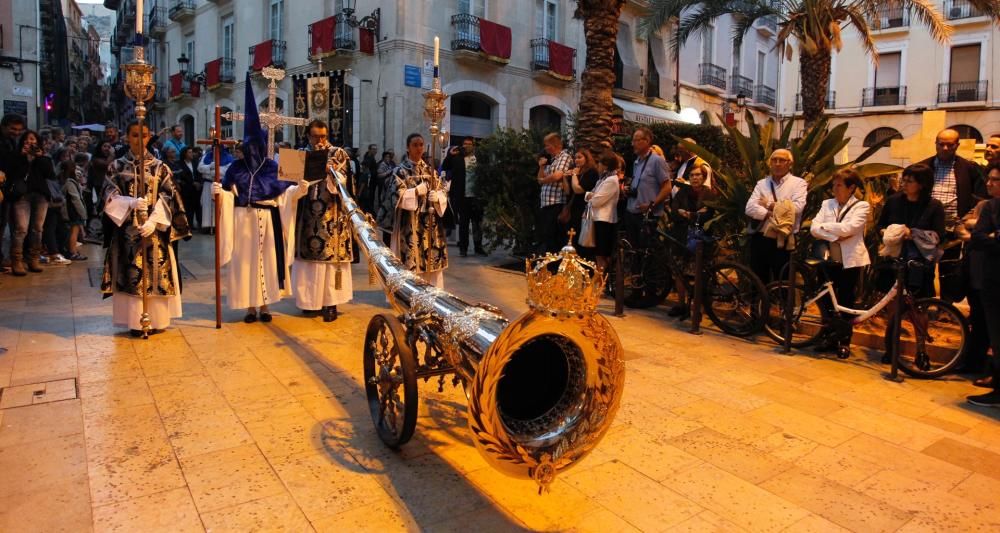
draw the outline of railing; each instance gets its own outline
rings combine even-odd
[[[962,102],[970,102],[985,101],[987,97],[987,91],[988,83],[985,79],[980,81],[943,83],[939,84],[938,97],[938,103]]]
[[[172,0],[168,15],[171,20],[176,20],[182,17],[193,15],[195,9],[194,0]]]
[[[713,86],[725,90],[726,88],[726,69],[710,63],[703,63],[699,65],[699,84],[705,86]]]
[[[354,28],[349,24],[346,16],[342,13],[335,16],[336,21],[335,30],[334,47],[339,50],[357,50],[357,43],[354,38]]]
[[[757,19],[756,23],[758,27],[768,30],[772,33],[776,33],[778,24],[777,17],[773,15],[768,16]]]
[[[235,67],[236,65],[235,58],[222,58],[219,74],[219,81],[222,83],[235,83]]]
[[[967,0],[945,0],[945,6],[944,13],[947,19],[952,20],[956,20],[984,16],[984,14]]]
[[[737,95],[742,94],[748,98],[753,98],[753,87],[754,83],[752,79],[738,74],[735,74],[730,77],[730,93]]]
[[[897,6],[885,6],[877,9],[874,20],[871,21],[873,29],[880,30],[895,28],[910,27],[910,11],[905,8]]]
[[[773,107],[775,106],[776,102],[775,93],[775,89],[772,88],[765,85],[757,85],[754,94],[754,100],[759,103]]]
[[[825,103],[825,109],[836,109],[836,91],[829,91]],[[801,93],[796,94],[796,98],[795,111],[802,111],[802,106]]]
[[[276,68],[285,68],[285,61],[286,41],[272,40],[269,41],[272,43],[271,50],[271,60],[270,65]],[[257,45],[249,46],[249,61],[250,69],[252,70],[255,63],[255,49]]]
[[[532,70],[549,70],[549,40],[544,38],[535,38],[530,41],[530,44],[532,52],[532,60],[531,64]]]
[[[906,105],[907,86],[897,86],[895,87],[884,87],[864,88],[862,96],[862,107],[868,107],[885,106]]]
[[[163,83],[157,83],[155,87],[154,100],[154,104],[163,104],[167,101],[169,94],[166,85]]]
[[[161,35],[166,31],[168,18],[166,8],[157,4],[151,8],[148,20],[148,27],[151,35]]]
[[[463,50],[480,51],[480,43],[479,18],[469,14],[457,14],[452,16],[451,23],[454,30],[454,37],[451,44],[452,50]]]

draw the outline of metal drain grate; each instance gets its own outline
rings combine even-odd
[[[47,382],[14,386],[10,386],[0,389],[0,410],[74,399],[78,397],[77,383],[75,378]]]

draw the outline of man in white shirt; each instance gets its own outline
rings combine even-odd
[[[765,284],[779,278],[781,270],[790,259],[790,252],[787,248],[779,246],[777,240],[765,235],[770,224],[776,203],[789,200],[794,206],[795,218],[792,229],[793,233],[798,231],[806,203],[808,190],[806,181],[789,173],[794,161],[792,153],[784,148],[773,151],[769,159],[770,175],[758,181],[745,207],[745,214],[752,219],[750,227],[751,238],[750,249],[750,267]]]

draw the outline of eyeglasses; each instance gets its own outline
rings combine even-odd
[[[773,157],[769,159],[771,162],[780,163],[784,163],[791,162],[791,159],[782,157]]]

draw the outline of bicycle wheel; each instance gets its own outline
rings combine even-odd
[[[828,311],[820,306],[815,302],[805,306],[808,296],[803,285],[796,284],[792,314],[792,333],[791,346],[797,348],[807,347],[817,342],[823,333],[823,327],[828,321]],[[765,333],[779,344],[785,344],[785,329],[786,311],[788,299],[788,281],[774,281],[767,286],[769,306],[764,328]]]
[[[763,327],[765,314],[768,308],[768,298],[766,288],[760,280],[749,268],[737,263],[722,262],[714,265],[706,272],[704,292],[704,309],[711,321],[727,334],[743,337],[757,333]]]
[[[639,268],[639,274],[633,281],[624,303],[631,308],[647,308],[655,306],[663,302],[669,294],[673,285],[672,273],[668,267],[669,257],[665,249],[657,248],[642,256]]]
[[[924,298],[916,300],[911,307],[904,309],[901,323],[899,365],[904,372],[913,377],[936,377],[945,374],[959,362],[965,350],[969,328],[967,320],[961,312],[951,304],[937,298]],[[893,323],[890,323],[885,339],[887,353],[892,354]]]

